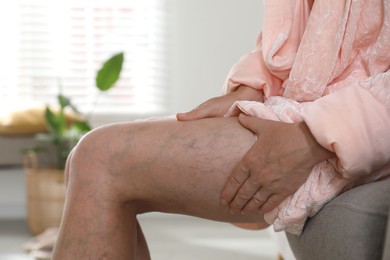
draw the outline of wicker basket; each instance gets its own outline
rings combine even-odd
[[[60,223],[65,199],[65,189],[64,174],[63,170],[41,168],[37,167],[37,161],[35,156],[31,154],[26,156],[25,165],[26,184],[27,206],[28,226],[32,234],[36,235],[51,227],[58,227]]]

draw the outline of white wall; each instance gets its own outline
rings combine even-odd
[[[262,0],[247,0],[243,1],[231,0],[170,0],[171,8],[171,21],[172,43],[170,52],[172,65],[170,75],[172,95],[171,113],[190,109],[213,96],[220,95],[222,86],[229,69],[241,56],[254,48],[256,38],[261,28],[262,18]]]
[[[170,94],[170,113],[188,110],[196,106],[207,99],[220,94],[221,89],[227,73],[232,64],[237,61],[240,56],[254,48],[256,38],[261,26],[262,5],[260,0],[247,0],[243,1],[233,0],[167,0],[169,7],[170,19],[168,24],[171,32],[170,51]],[[19,169],[0,169],[0,218],[19,217],[25,217],[25,188],[23,171]],[[121,119],[113,118],[112,121],[117,121]]]

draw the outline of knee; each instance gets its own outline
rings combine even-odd
[[[116,130],[109,127],[104,127],[102,128],[94,129],[87,134],[81,139],[73,150],[68,158],[66,171],[67,179],[76,178],[78,179],[83,178],[98,180],[105,178],[109,175],[109,171],[115,170],[115,165],[113,162],[115,155],[119,153],[124,148],[120,146],[120,142],[115,141],[115,134]]]
[[[98,128],[93,130],[84,136],[75,147],[69,159],[67,172],[69,181],[69,190],[74,190],[91,193],[98,193],[102,196],[119,197],[127,202],[137,197],[141,191],[138,184],[143,182],[146,175],[143,174],[147,163],[153,162],[154,155],[150,153],[148,146],[144,145],[144,141],[145,135],[142,135],[145,129],[142,125],[132,124],[123,125],[119,124]]]
[[[69,178],[70,163],[72,158],[72,156],[74,149],[72,149],[67,158],[64,171],[65,178],[65,182],[66,186],[68,186]]]

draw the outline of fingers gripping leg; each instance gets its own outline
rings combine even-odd
[[[88,256],[99,254],[97,258],[105,255],[110,259],[131,259],[135,257],[137,223],[135,218],[136,214],[149,211],[159,211],[186,214],[222,221],[239,222],[262,222],[262,216],[255,214],[243,216],[239,214],[230,214],[228,208],[220,205],[220,193],[232,169],[255,141],[253,134],[239,125],[236,118],[215,118],[188,122],[166,121],[155,121],[112,125],[94,130],[83,139],[74,151],[71,159],[68,163],[69,182],[63,220],[55,259],[66,259],[75,255]]]

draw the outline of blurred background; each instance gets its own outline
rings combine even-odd
[[[28,205],[31,197],[37,197],[28,193],[29,184],[26,177],[26,165],[22,165],[25,157],[20,151],[36,144],[35,133],[24,131],[35,122],[36,115],[32,116],[24,111],[44,105],[57,103],[57,95],[61,93],[70,99],[82,114],[87,115],[92,127],[113,122],[127,121],[142,118],[164,116],[189,110],[211,97],[219,95],[230,67],[244,54],[254,48],[257,35],[261,29],[262,17],[262,3],[258,0],[114,0],[107,1],[86,0],[15,0],[2,1],[0,11],[0,184],[0,259],[31,259],[23,251],[23,244],[29,241],[34,233],[27,225],[29,214]],[[257,232],[245,231],[226,224],[208,222],[187,217],[152,214],[143,218],[147,237],[151,240],[153,259],[276,259],[276,254],[274,245],[265,231]],[[95,86],[96,72],[105,60],[119,52],[125,53],[121,75],[113,88],[101,94]],[[22,124],[13,118],[18,111],[23,114]],[[19,130],[12,130],[12,123],[19,124]],[[43,212],[35,214],[38,219],[47,214]]]
[[[94,118],[100,118],[107,114],[122,115],[127,119],[145,114],[168,114],[190,109],[206,99],[219,94],[229,68],[240,56],[254,48],[256,38],[261,28],[262,18],[262,1],[248,0],[239,3],[232,0],[125,0],[100,1],[22,0],[3,3],[0,27],[2,33],[0,71],[0,98],[6,101],[15,100],[19,103],[29,101],[53,101],[58,91],[58,84],[62,85],[64,94],[73,97],[74,102],[87,112],[94,95],[94,75],[102,60],[117,52],[124,51],[126,56],[123,73],[116,87],[105,97],[100,98],[94,112]]]

